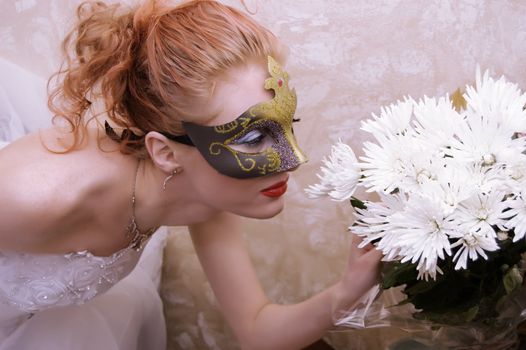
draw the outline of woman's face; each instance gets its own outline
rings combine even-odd
[[[238,215],[256,218],[269,218],[279,213],[283,207],[283,197],[287,188],[288,172],[281,172],[259,177],[240,179],[221,174],[210,165],[195,147],[188,147],[190,150],[184,158],[183,168],[197,200],[212,209],[231,212]],[[233,121],[249,108],[261,102],[271,100],[274,96],[273,91],[264,89],[264,82],[269,75],[265,61],[252,61],[246,64],[230,70],[225,74],[217,79],[213,95],[206,102],[198,105],[190,112],[194,115],[205,116],[200,120],[191,120],[196,124],[211,126],[222,125]],[[240,152],[253,153],[261,152],[269,148],[274,142],[273,138],[267,134],[254,130],[245,135],[230,147]]]

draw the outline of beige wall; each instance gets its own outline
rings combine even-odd
[[[299,140],[311,161],[295,173],[290,183],[286,211],[272,220],[247,222],[247,239],[264,286],[271,298],[278,302],[291,302],[303,299],[337,279],[346,260],[348,239],[346,228],[352,220],[351,211],[345,204],[308,200],[303,193],[303,188],[316,181],[315,174],[323,157],[338,138],[353,145],[357,151],[365,136],[359,129],[359,122],[381,107],[407,95],[416,96],[444,94],[472,81],[477,64],[497,75],[504,75],[526,89],[526,1],[426,0],[419,1],[383,0],[294,0],[246,0],[249,8],[260,7],[256,17],[274,31],[291,49],[287,66],[299,98],[298,116],[303,121],[295,127]],[[211,292],[202,275],[187,236],[182,231],[173,236],[166,254],[165,281],[163,288],[172,348],[198,348],[232,349],[232,341],[216,309]],[[57,64],[57,46],[71,19],[77,0],[0,0],[0,56],[10,59],[44,76],[48,75]],[[379,348],[382,337],[387,338],[389,331],[374,332],[375,338],[359,333],[339,333],[327,337],[337,348],[360,349],[367,341],[369,350]],[[227,0],[229,4],[240,7],[239,1]]]

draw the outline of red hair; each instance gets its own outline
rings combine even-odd
[[[175,134],[182,134],[181,121],[188,116],[188,107],[192,100],[208,97],[213,89],[214,79],[230,68],[243,63],[252,58],[264,58],[269,55],[278,59],[282,58],[282,47],[274,35],[245,14],[233,8],[211,0],[196,0],[187,2],[175,7],[168,6],[163,2],[150,0],[138,8],[127,9],[119,5],[108,5],[100,1],[82,3],[77,10],[78,22],[73,30],[64,38],[63,49],[66,58],[62,68],[53,76],[60,82],[50,95],[49,104],[56,117],[64,119],[70,127],[74,142],[66,151],[73,149],[82,142],[90,118],[86,118],[86,113],[95,100],[102,98],[108,118],[116,125],[125,129],[139,129],[143,135],[149,131],[160,131]],[[123,152],[146,156],[142,137],[138,140],[123,139],[121,143]]]

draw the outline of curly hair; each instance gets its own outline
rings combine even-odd
[[[144,134],[150,131],[159,131],[175,134],[183,133],[181,121],[189,116],[189,108],[196,98],[206,98],[213,92],[214,79],[227,70],[252,58],[265,58],[268,54],[279,60],[283,58],[283,47],[273,34],[241,11],[212,0],[197,0],[185,2],[177,6],[170,6],[164,1],[149,0],[136,8],[127,8],[118,4],[109,5],[99,1],[83,2],[77,9],[78,23],[65,38],[62,47],[65,57],[62,67],[50,80],[50,85],[57,86],[50,92],[49,105],[55,117],[65,121],[73,135],[73,143],[64,152],[70,151],[81,143],[86,133],[88,122],[94,118],[87,117],[88,110],[98,99],[103,101],[103,111],[113,124],[126,130],[139,130],[133,133],[125,132],[120,141],[122,153],[132,153],[142,157],[148,156],[144,146]],[[137,133],[140,137],[128,137]],[[58,83],[52,84],[54,78]]]

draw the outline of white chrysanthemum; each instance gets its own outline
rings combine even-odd
[[[462,269],[466,269],[468,258],[473,261],[477,260],[479,255],[480,256],[487,260],[486,251],[494,251],[499,249],[495,236],[487,235],[480,231],[469,231],[464,233],[458,231],[450,234],[450,237],[459,239],[450,246],[453,248],[460,246],[453,257],[453,261],[456,262],[455,269],[457,270]]]
[[[512,241],[517,241],[524,238],[526,234],[526,199],[525,195],[521,193],[513,199],[506,202],[509,210],[504,213],[504,217],[509,219],[505,224],[505,227],[509,229],[513,229],[515,235]]]
[[[432,158],[425,148],[420,148],[420,150],[411,154],[411,157],[406,159],[405,162],[406,167],[405,176],[401,181],[400,190],[409,193],[422,193],[426,189],[434,186],[439,179],[440,175],[447,163],[446,163],[444,158]]]
[[[507,191],[509,187],[507,183],[507,176],[502,166],[487,167],[481,164],[472,164],[464,168],[468,170],[467,171],[465,179],[469,179],[469,183],[465,185],[472,187],[478,193],[503,192]]]
[[[483,193],[489,193],[495,191],[499,191],[503,192],[511,188],[507,184],[508,178],[501,167],[485,167],[478,164],[470,165],[455,162],[453,158],[443,158],[443,166],[438,166],[434,171],[436,180],[421,187],[421,195],[428,197],[441,204],[444,212],[448,214],[452,213],[460,203],[476,194]]]
[[[390,137],[392,135],[405,134],[411,131],[410,121],[412,116],[413,111],[414,101],[409,98],[405,98],[404,101],[400,101],[387,107],[382,107],[381,110],[380,116],[372,114],[373,119],[369,119],[362,122],[361,129],[370,133],[379,141],[386,137]]]
[[[521,192],[526,186],[526,155],[522,154],[518,154],[511,160],[510,160],[505,168],[502,172],[507,176],[507,180],[506,184],[509,188],[509,192],[516,194]]]
[[[502,78],[494,81],[486,72],[483,77],[477,70],[476,87],[468,87],[465,96],[467,108],[457,113],[448,97],[436,99],[426,97],[418,102],[408,98],[382,109],[381,113],[362,123],[362,129],[372,134],[376,141],[364,143],[364,153],[358,164],[353,154],[351,158],[344,147],[336,148],[322,170],[321,183],[310,187],[307,191],[311,196],[327,195],[337,200],[347,199],[353,194],[358,180],[369,192],[379,192],[381,203],[366,203],[367,209],[357,209],[357,223],[350,229],[363,238],[363,245],[373,243],[385,254],[385,259],[417,264],[418,279],[435,279],[440,270],[440,261],[451,255],[456,269],[467,268],[470,261],[488,257],[487,253],[498,249],[496,229],[515,232],[514,241],[526,238],[526,111],[522,109],[526,102],[526,96],[513,84],[507,82]]]
[[[439,204],[427,198],[414,194],[408,200],[404,210],[395,214],[390,217],[390,224],[392,228],[392,234],[398,236],[395,244],[399,250],[399,254],[403,257],[401,262],[411,261],[413,263],[417,263],[417,269],[419,272],[418,278],[430,278],[435,279],[437,271],[441,272],[437,264],[439,259],[444,259],[446,255],[451,255],[451,249],[449,239],[448,239],[450,232],[454,231],[455,227],[450,218],[444,214]]]
[[[379,192],[390,193],[398,189],[405,190],[415,186],[426,177],[430,176],[429,170],[430,166],[429,154],[423,149],[421,144],[408,135],[397,135],[387,139],[387,138],[377,144],[370,142],[364,143],[364,156],[360,157],[362,172],[363,177],[361,181],[368,192],[374,191]]]
[[[465,123],[461,115],[454,109],[452,104],[448,97],[436,99],[425,97],[416,103],[414,109],[414,123],[415,137],[426,146],[428,152],[437,157],[443,157],[445,151],[450,145],[450,143],[458,126]]]
[[[496,233],[493,226],[504,227],[506,215],[504,213],[507,207],[507,202],[504,201],[505,193],[498,191],[494,191],[487,194],[482,193],[474,195],[460,203],[456,211],[452,214],[452,218],[458,223],[459,229],[468,232],[477,232],[492,237],[496,237]]]
[[[516,155],[526,150],[526,138],[513,138],[517,132],[526,131],[526,112],[522,109],[526,102],[526,95],[521,93],[514,84],[510,84],[502,78],[496,82],[490,78],[487,71],[482,78],[477,71],[477,78],[476,89],[468,86],[465,96],[467,103],[467,109],[463,113],[466,123],[456,126],[455,130],[456,136],[452,139],[451,148],[449,154],[458,160],[483,164],[484,166],[504,165]]]
[[[332,146],[331,153],[328,159],[326,157],[323,161],[324,166],[320,169],[322,173],[317,175],[320,180],[319,184],[312,185],[305,190],[311,199],[323,196],[328,196],[335,200],[340,201],[349,199],[355,192],[360,176],[360,171],[355,154],[349,146],[340,141]]]
[[[517,132],[526,132],[526,111],[522,110],[526,103],[526,94],[522,93],[516,84],[510,83],[503,77],[497,80],[490,77],[488,70],[482,75],[477,67],[476,78],[476,83],[475,87],[467,86],[465,97],[467,104],[467,114],[470,123],[475,119],[480,120],[480,119],[504,129],[508,129],[510,136]]]
[[[515,155],[519,154],[526,149],[526,140],[523,138],[512,138],[513,134],[509,131],[507,127],[502,127],[493,123],[492,121],[488,122],[483,119],[472,118],[468,124],[458,126],[456,130],[456,137],[451,140],[451,148],[446,151],[447,154],[459,161],[487,166],[505,166],[509,159]]]
[[[382,251],[385,256],[384,260],[388,261],[397,259],[399,256],[399,249],[396,243],[398,238],[392,229],[390,222],[390,216],[404,209],[406,201],[406,195],[400,193],[393,195],[388,195],[380,193],[381,202],[377,203],[371,202],[366,202],[367,210],[357,209],[357,219],[355,225],[349,228],[352,232],[363,238],[360,248],[370,243],[375,243],[378,249]]]
[[[478,187],[471,181],[467,182],[464,180],[472,178],[472,168],[456,164],[449,157],[449,162],[446,161],[447,158],[440,158],[437,166],[433,169],[434,177],[433,181],[430,181],[420,188],[420,195],[426,197],[440,205],[445,215],[451,214],[457,207],[459,203],[473,195],[477,191]]]

